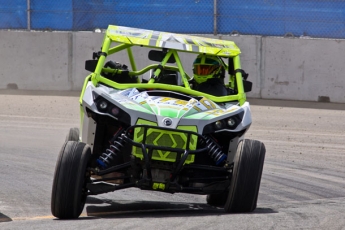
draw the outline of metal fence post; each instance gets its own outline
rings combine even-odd
[[[217,35],[217,0],[214,0],[214,27],[213,29],[214,35]]]
[[[27,0],[27,30],[31,30],[31,13],[30,4],[30,0]]]

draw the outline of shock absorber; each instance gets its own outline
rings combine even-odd
[[[110,145],[108,149],[106,149],[105,153],[102,153],[102,154],[97,160],[98,165],[102,168],[107,168],[116,158],[121,151],[125,143],[124,139],[121,136],[124,131],[124,130],[121,126],[119,129],[112,138],[109,142],[110,142]]]
[[[213,138],[209,137],[205,135],[204,134],[205,141],[202,141],[202,143],[206,145],[208,148],[208,153],[213,160],[215,161],[216,165],[220,165],[226,160],[227,156],[228,155],[225,155],[221,149],[221,147],[217,144]]]

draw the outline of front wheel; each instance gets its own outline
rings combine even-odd
[[[239,213],[248,212],[252,212],[256,207],[259,190],[263,168],[265,155],[265,147],[263,143],[255,140],[246,139],[238,143],[237,151],[234,160],[234,165],[233,172],[230,185],[227,199],[224,208],[226,212]]]
[[[84,207],[87,195],[86,184],[90,178],[87,168],[88,163],[91,156],[91,148],[84,143],[75,141],[66,141],[61,150],[57,161],[52,189],[51,206],[51,211],[54,216],[61,219],[67,219],[78,218]]]
[[[79,128],[75,127],[72,128],[71,127],[67,135],[66,136],[65,142],[66,141],[79,141],[79,137],[80,131],[79,133]]]

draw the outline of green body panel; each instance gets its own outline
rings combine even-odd
[[[157,182],[153,183],[152,188],[152,189],[157,190],[163,190],[164,192],[166,185],[163,183],[155,183]]]
[[[156,101],[151,101],[148,103],[144,100],[141,104],[149,108],[157,115],[174,118],[180,118],[185,115],[185,113],[190,110],[185,106],[189,104],[188,103],[187,101],[180,100],[175,98],[167,97],[159,97],[161,98],[154,100]]]
[[[165,107],[163,106],[158,109],[160,110],[156,112],[160,112],[158,114],[162,116],[174,118],[178,117],[178,111],[174,109],[173,109],[170,107]]]
[[[187,135],[181,132],[176,132],[172,130],[163,130],[159,129],[149,128],[147,134],[146,140],[146,144],[152,144],[158,146],[162,146],[175,148],[186,149],[187,143]],[[154,160],[170,162],[175,162],[177,153],[168,151],[154,150],[152,155],[152,159]],[[136,128],[134,131],[134,135],[133,140],[136,142],[142,143],[144,135],[144,128]],[[138,158],[143,159],[143,154],[141,149],[134,146],[132,150],[132,154]],[[136,124],[139,125],[148,125],[154,127],[158,125],[155,122],[139,119]],[[198,139],[196,135],[192,135],[189,146],[190,146],[190,150],[195,150],[197,145],[197,139]],[[197,127],[193,126],[178,126],[176,130],[185,130],[190,131],[197,132]],[[189,155],[184,163],[188,164],[193,163],[195,156],[193,155]]]

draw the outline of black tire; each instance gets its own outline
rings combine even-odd
[[[67,135],[66,136],[66,140],[64,141],[79,141],[79,137],[80,131],[79,133],[79,128],[75,127],[74,128],[70,128],[70,129]]]
[[[87,170],[88,163],[91,156],[91,150],[89,146],[81,142],[69,141],[65,142],[61,150],[57,161],[52,189],[51,206],[51,211],[54,216],[61,219],[69,219],[78,218],[83,210],[87,195],[86,183],[91,179]]]
[[[263,168],[266,149],[263,143],[255,140],[245,139],[238,144],[237,151],[234,160],[234,164],[233,173],[230,186],[227,200],[224,206],[225,212],[237,213],[252,212],[256,207],[259,190]]]

